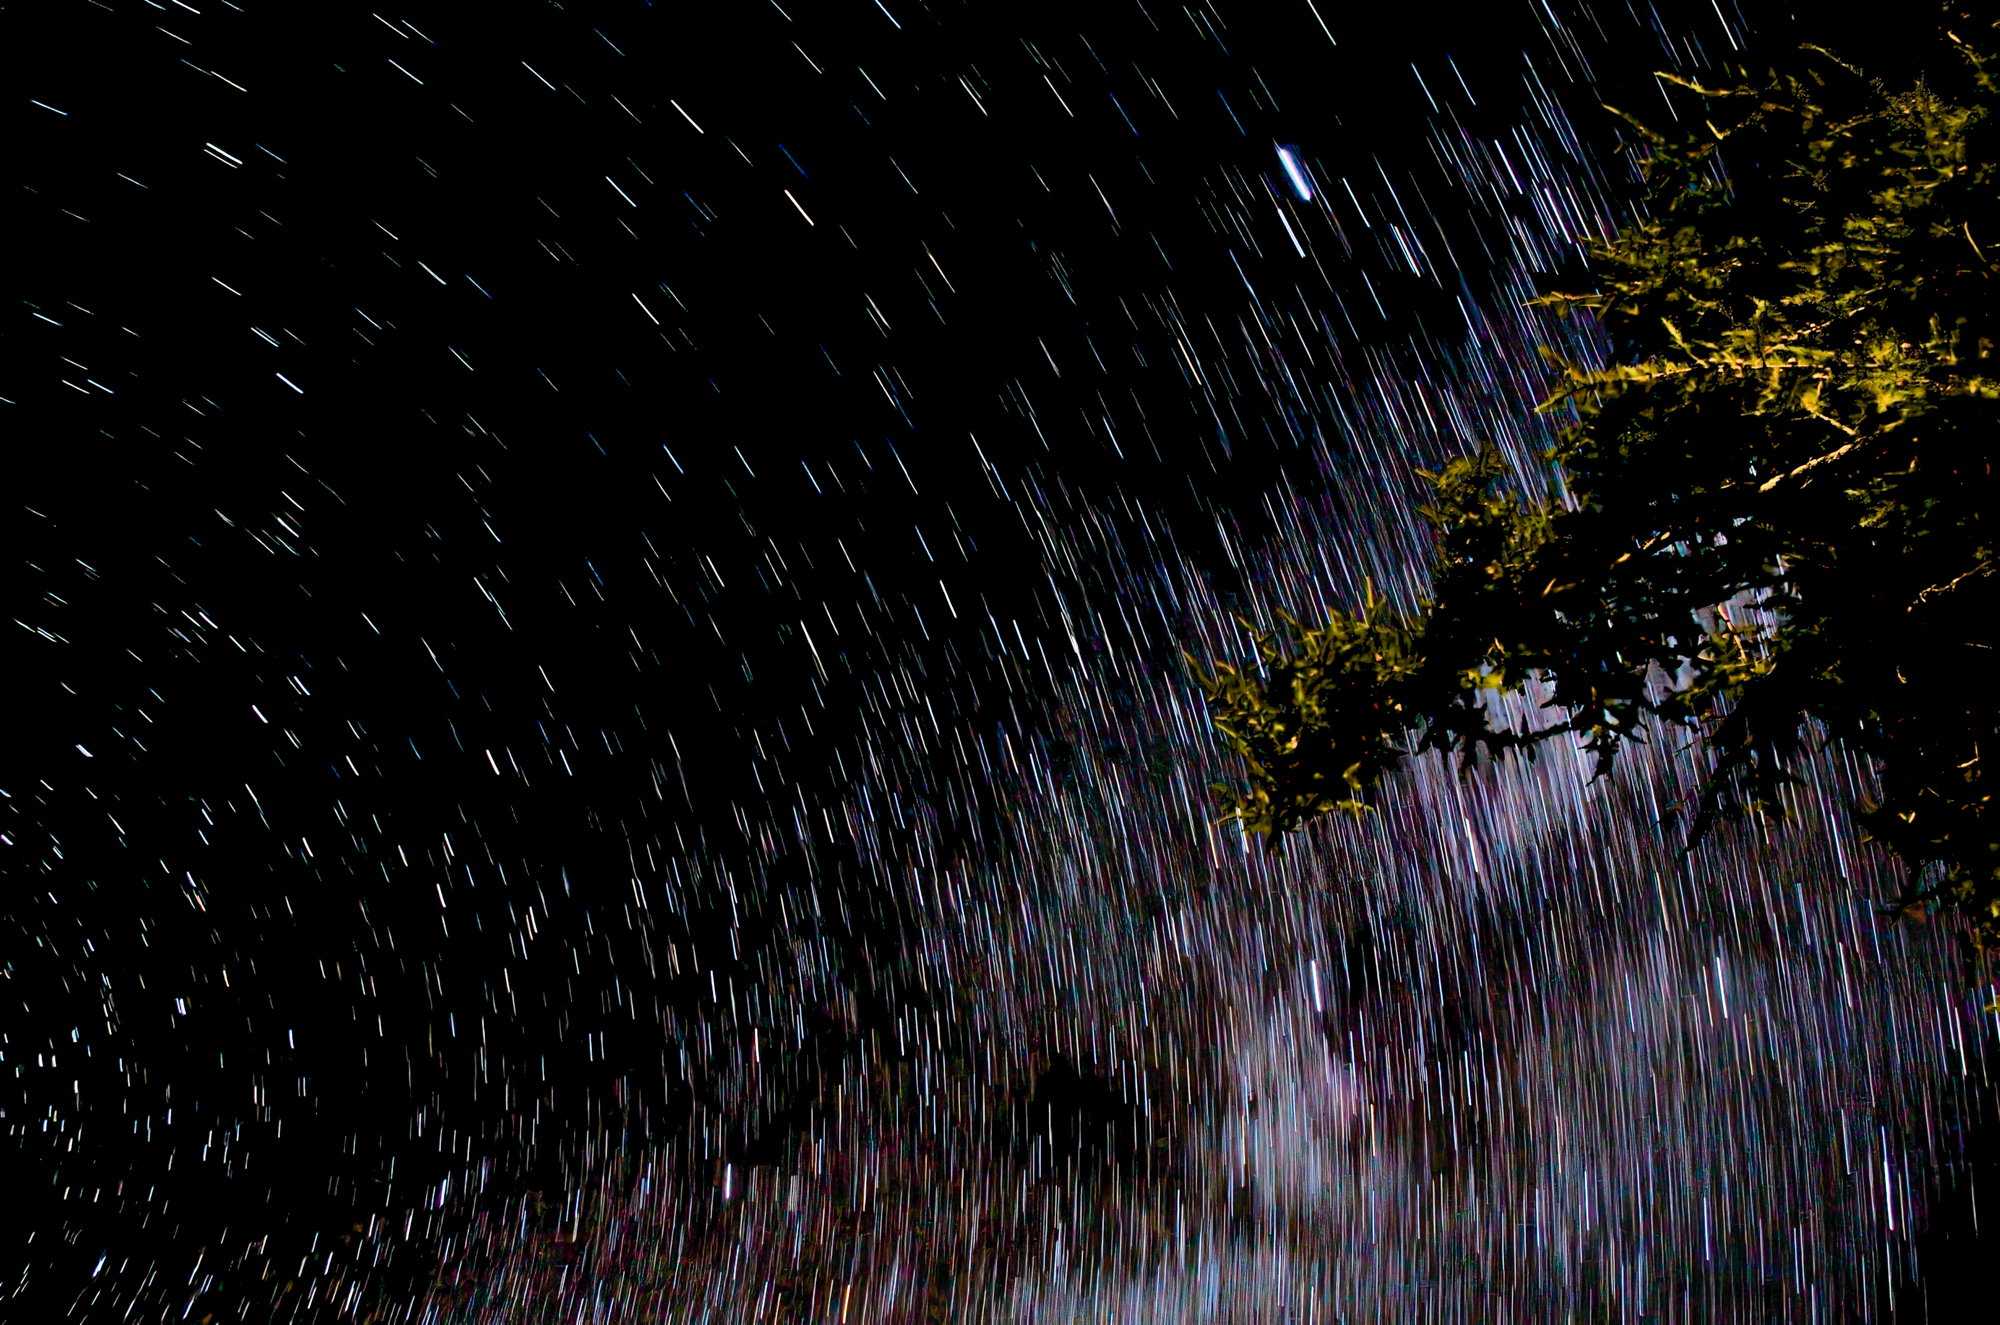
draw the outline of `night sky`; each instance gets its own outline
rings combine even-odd
[[[1233,4],[581,4],[404,10],[84,0],[13,14],[16,310],[4,363],[14,718],[0,761],[0,1103],[14,1232],[0,1235],[5,1320],[858,1320],[1861,1319],[1937,1305],[1970,1253],[1993,1034],[1942,935],[1874,916],[1897,880],[1846,820],[1873,775],[1836,748],[1811,761],[1790,832],[1728,831],[1683,863],[1671,840],[1702,765],[1670,740],[1596,784],[1569,755],[1460,779],[1439,759],[1413,762],[1367,824],[1319,825],[1267,858],[1216,826],[1210,782],[1241,776],[1215,743],[1185,656],[1241,658],[1252,623],[1423,591],[1419,471],[1492,438],[1530,484],[1552,437],[1539,343],[1599,359],[1598,331],[1522,307],[1539,290],[1588,281],[1582,245],[1635,217],[1637,169],[1602,100],[1670,126],[1700,103],[1660,81],[1793,38],[1781,6]]]

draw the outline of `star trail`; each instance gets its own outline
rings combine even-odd
[[[1698,101],[1669,82],[1796,35],[1774,6],[1547,4],[1391,16],[1328,4],[1009,6],[896,0],[693,9],[628,0],[487,12],[99,0],[38,14],[16,86],[20,301],[0,393],[13,444],[10,670],[18,724],[4,759],[0,1118],[19,1222],[0,1267],[6,1318],[93,1321],[1842,1321],[1935,1309],[1977,1232],[1995,1015],[1938,929],[1878,916],[1900,881],[1849,821],[1876,772],[1830,742],[1806,763],[1785,832],[1731,826],[1684,860],[1673,848],[1706,762],[1665,731],[1599,781],[1581,749],[1471,771],[1414,760],[1366,821],[1318,824],[1270,854],[1217,823],[1211,784],[1236,780],[1184,657],[1255,660],[1247,623],[1424,592],[1423,471],[1491,439],[1524,485],[1544,474],[1546,347],[1601,364],[1607,338],[1526,303],[1639,213],[1637,156],[1600,100],[1673,122]]]

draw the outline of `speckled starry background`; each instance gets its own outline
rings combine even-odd
[[[1266,858],[1213,824],[1207,783],[1230,776],[1182,654],[1242,656],[1249,621],[1422,590],[1416,471],[1491,437],[1529,480],[1550,437],[1537,344],[1600,356],[1594,330],[1522,307],[1636,208],[1635,164],[1600,99],[1670,123],[1696,106],[1652,71],[1697,72],[1798,36],[1777,6],[1529,3],[1380,12],[1318,0],[1269,5],[557,4],[404,11],[84,0],[16,14],[16,306],[6,362],[14,735],[5,744],[1,1050],[10,1220],[0,1290],[7,1320],[1845,1320],[1939,1311],[1975,1259],[1992,1035],[1940,934],[1875,918],[1891,879],[1845,818],[1871,776],[1835,748],[1812,763],[1788,834],[1724,833],[1685,863],[1669,847],[1700,762],[1669,740],[1597,784],[1567,755],[1462,779],[1428,759],[1388,785],[1377,820],[1315,829]]]

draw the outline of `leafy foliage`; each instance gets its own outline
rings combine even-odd
[[[1561,377],[1542,408],[1575,418],[1552,451],[1549,490],[1523,498],[1498,491],[1504,468],[1491,447],[1426,476],[1435,496],[1423,512],[1438,534],[1430,596],[1408,617],[1370,598],[1358,614],[1257,635],[1262,674],[1221,663],[1202,677],[1218,732],[1249,764],[1248,788],[1218,787],[1227,815],[1271,843],[1317,813],[1364,811],[1377,780],[1412,749],[1497,754],[1573,734],[1594,754],[1600,776],[1651,718],[1699,733],[1713,759],[1684,844],[1691,848],[1721,818],[1753,814],[1780,821],[1812,729],[1878,763],[1884,796],[1856,812],[1865,832],[1909,867],[1903,911],[1957,913],[1975,953],[2000,945],[2000,829],[1981,757],[1998,743],[1992,462],[2000,396],[1994,285],[2000,249],[2000,165],[1995,152],[1996,61],[1961,40],[1966,16],[1948,11],[1928,80],[1894,93],[1818,46],[1804,46],[1758,76],[1741,67],[1713,86],[1682,83],[1708,103],[1698,131],[1670,138],[1625,117],[1642,140],[1649,215],[1592,250],[1597,289],[1549,294],[1539,304],[1601,319],[1615,347],[1606,367],[1579,366],[1545,350]],[[1538,730],[1495,730],[1480,696],[1520,690],[1531,676],[1545,679],[1560,720]]]

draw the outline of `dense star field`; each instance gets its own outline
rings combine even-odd
[[[9,1200],[0,1318],[28,1321],[1847,1321],[1937,1313],[1978,1255],[1995,1021],[1938,929],[1877,916],[1899,881],[1847,818],[1873,777],[1835,745],[1809,763],[1788,830],[1725,829],[1685,861],[1672,848],[1704,763],[1668,735],[1597,783],[1578,752],[1459,776],[1431,757],[1389,782],[1378,817],[1315,827],[1266,856],[1216,819],[1210,782],[1233,779],[1185,657],[1250,659],[1249,623],[1424,590],[1419,471],[1491,438],[1531,482],[1554,432],[1538,344],[1600,361],[1599,332],[1523,305],[1636,212],[1637,165],[1600,100],[1670,123],[1698,103],[1660,80],[1800,37],[1781,6],[1520,3],[1393,13],[1336,3],[1012,5],[910,0],[685,8],[632,0],[476,10],[81,0],[16,16],[17,310],[6,361],[15,721],[4,755],[0,1114]]]

